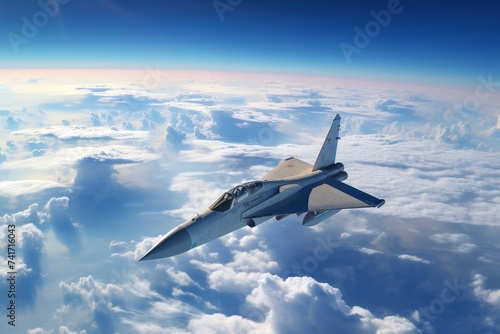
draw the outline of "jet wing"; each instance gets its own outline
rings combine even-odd
[[[313,166],[305,161],[295,158],[291,157],[280,162],[277,167],[276,167],[263,177],[261,180],[266,181],[280,180],[300,174],[312,171]]]
[[[360,190],[335,179],[328,179],[326,182],[318,186],[311,186],[301,187],[297,185],[293,187],[285,189],[276,195],[268,199],[243,213],[243,218],[253,218],[307,212],[333,210],[368,207],[380,207],[386,202],[382,199],[379,199]]]
[[[309,195],[308,202],[308,211],[315,211],[332,210],[369,207],[380,207],[386,202],[362,191],[337,180],[331,179],[326,183],[312,189]]]

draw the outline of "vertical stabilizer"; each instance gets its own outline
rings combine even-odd
[[[333,121],[333,123],[326,137],[320,152],[312,170],[316,170],[327,167],[335,163],[338,139],[340,139],[339,135],[340,123],[341,117],[337,114]]]

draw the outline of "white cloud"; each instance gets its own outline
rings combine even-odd
[[[11,269],[7,264],[7,260],[13,261],[16,273],[17,291],[22,289],[23,293],[17,293],[16,304],[20,309],[24,308],[29,310],[34,308],[36,303],[40,288],[43,286],[42,256],[44,255],[44,246],[45,236],[33,223],[29,223],[22,225],[18,225],[14,224],[15,229],[9,232],[8,225],[4,225],[0,226],[0,235],[1,239],[0,243],[6,251],[6,257],[8,256],[7,251],[7,235],[11,233],[15,235],[14,258],[0,258],[6,264],[0,270],[0,277],[9,277]],[[3,282],[7,283],[4,278],[0,284],[1,287]]]
[[[375,334],[391,334],[395,333],[402,334],[412,334],[420,333],[420,330],[415,327],[412,323],[405,318],[398,316],[387,316],[382,319],[370,319],[371,325],[376,329]]]
[[[86,277],[82,277],[75,283],[70,283],[60,282],[58,286],[62,289],[64,303],[57,311],[57,320],[66,325],[70,323],[71,327],[99,332],[114,332],[115,324],[113,318],[122,311],[119,306],[124,289],[117,284],[106,284],[94,279],[91,275]]]
[[[61,334],[87,334],[87,331],[85,330],[78,331],[74,331],[65,326],[60,326],[59,329],[58,333]],[[27,330],[27,334],[53,334],[56,332],[53,330],[46,330],[40,327],[36,327],[38,328],[29,329]]]
[[[264,323],[271,328],[273,332],[281,333],[292,332],[306,332],[329,333],[333,327],[340,332],[361,333],[419,333],[418,329],[408,320],[399,316],[387,316],[382,319],[375,317],[369,311],[358,306],[350,307],[345,303],[339,290],[325,283],[320,283],[309,277],[290,277],[285,280],[269,274],[265,274],[258,280],[258,285],[246,299],[249,307],[266,313]]]
[[[146,139],[151,135],[145,131],[120,130],[110,127],[89,127],[78,125],[72,126],[59,126],[43,128],[26,129],[11,132],[14,135],[41,136],[55,137],[62,140],[89,139],[106,139],[123,140]]]
[[[184,161],[191,162],[220,162],[252,157],[272,159],[279,161],[292,156],[300,157],[305,160],[308,158],[314,159],[317,152],[312,153],[310,145],[303,145],[283,144],[276,146],[266,146],[253,143],[229,143],[213,140],[197,140],[192,142],[193,149],[189,151],[182,151],[181,155]],[[234,161],[233,165],[238,165]]]
[[[475,274],[473,277],[472,288],[473,286],[474,295],[479,299],[487,303],[496,307],[500,307],[500,289],[489,289],[485,288],[487,277],[480,274]]]
[[[498,183],[500,179],[499,170],[490,167],[500,164],[500,155],[496,152],[485,152],[470,150],[457,150],[443,143],[403,138],[397,136],[377,135],[357,135],[344,137],[338,149],[339,161],[344,162],[349,178],[346,182],[371,193],[375,193],[386,199],[386,205],[380,210],[375,210],[379,214],[393,214],[405,218],[427,218],[460,223],[494,225],[499,222],[493,218],[498,214],[497,203],[500,197],[500,192],[497,187],[488,186]],[[367,170],[378,177],[366,177]]]
[[[49,189],[60,188],[66,188],[66,186],[58,182],[53,181],[41,180],[22,180],[18,181],[0,181],[0,196],[19,196],[41,192]]]
[[[177,270],[171,266],[166,265],[162,264],[157,264],[156,268],[166,273],[173,282],[178,285],[183,286],[195,285],[199,287],[200,287],[187,273],[180,271]]]
[[[127,329],[137,333],[189,333],[185,329],[187,320],[201,316],[201,312],[187,304],[175,299],[160,299],[162,300],[148,302],[146,307],[139,310],[134,310],[130,314],[120,317],[120,322],[125,325]]]
[[[126,281],[119,286],[128,293],[129,293],[140,298],[156,299],[160,298],[161,300],[161,295],[152,289],[151,288],[151,283],[149,280],[140,278],[134,274],[131,274],[122,278]]]
[[[59,286],[62,290],[64,297],[65,295],[66,304],[71,305],[73,304],[78,305],[80,304],[89,306],[92,311],[97,307],[96,303],[101,301],[106,300],[106,303],[123,292],[123,290],[120,286],[113,284],[105,284],[96,280],[91,275],[86,277],[80,277],[77,283],[70,283],[60,282]]]
[[[416,256],[405,254],[403,254],[398,256],[399,259],[404,260],[410,261],[417,262],[425,264],[430,264],[431,262],[427,260],[425,260]]]
[[[6,214],[2,217],[0,217],[0,222],[7,223],[27,224],[25,223],[43,224],[46,214],[43,212],[38,211],[38,203],[33,204],[29,205],[28,209],[12,214]]]
[[[259,243],[259,239],[254,235],[246,235],[240,238],[239,241],[239,246],[245,249],[255,248],[258,243]]]
[[[135,249],[121,252],[113,253],[112,256],[120,256],[132,259],[132,260],[136,261],[140,260],[153,245],[163,237],[163,235],[159,235],[155,237],[147,237],[139,242],[131,241],[130,245],[135,243]]]
[[[413,138],[403,138],[399,135],[345,135],[340,142],[338,153],[338,160],[344,163],[350,176],[346,182],[385,199],[387,204],[381,209],[377,210],[377,214],[395,215],[405,218],[428,218],[459,223],[494,225],[499,222],[493,218],[498,214],[497,206],[500,201],[500,192],[497,187],[490,185],[499,183],[500,177],[498,170],[490,167],[500,164],[500,155],[496,152],[486,152],[457,149],[445,143]],[[311,148],[311,142],[306,145],[294,144],[284,144],[273,146],[205,140],[190,141],[194,149],[181,152],[182,160],[194,163],[221,164],[226,167],[224,173],[242,171],[240,164],[245,159],[275,159],[279,161],[292,155],[313,163],[318,150]],[[252,178],[261,177],[268,168],[261,166],[259,175],[254,173]],[[367,170],[378,177],[372,178],[366,177]],[[407,190],[411,183],[411,191]]]
[[[47,213],[47,218],[46,218],[59,241],[67,247],[70,251],[74,253],[81,250],[81,237],[80,226],[74,222],[69,209],[69,197],[58,197],[60,198],[52,197],[47,203],[44,208]]]
[[[107,284],[95,279],[91,276],[82,277],[76,282],[67,284],[62,281],[59,285],[63,293],[64,305],[58,309],[56,321],[66,324],[71,323],[71,328],[93,332],[100,332],[105,333],[119,331],[117,327],[125,328],[127,332],[131,331],[141,333],[187,333],[181,328],[186,327],[188,319],[193,319],[200,316],[201,312],[188,304],[176,299],[166,298],[152,288],[150,280],[140,278],[133,274],[123,276],[123,281],[116,284],[109,283]]]
[[[82,162],[95,162],[106,163],[113,165],[143,163],[158,159],[158,155],[150,152],[145,148],[137,148],[133,146],[121,145],[103,145],[101,143],[88,146],[64,146],[44,155],[22,159],[8,161],[0,165],[0,171],[10,174],[15,172],[16,178],[24,178],[27,180],[17,181],[4,181],[0,183],[7,182],[0,186],[0,196],[2,192],[15,195],[20,194],[25,194],[45,190],[65,187],[62,183],[39,179],[59,179],[63,182],[70,184],[75,177],[75,168]],[[14,189],[19,184],[19,190]],[[39,180],[31,180],[35,178]]]
[[[216,201],[219,196],[226,190],[218,187],[221,186],[216,183],[217,179],[217,175],[215,173],[203,172],[184,172],[176,175],[173,179],[169,188],[172,191],[182,193],[186,193],[188,200],[179,208],[166,211],[164,213],[174,216],[178,216],[185,220],[193,217],[197,213],[203,210]]]
[[[85,334],[88,332],[85,330],[77,331],[73,331],[67,327],[65,326],[60,326],[59,329],[59,334]]]
[[[461,224],[498,225],[498,208],[500,204],[500,157],[497,149],[482,146],[483,129],[492,129],[488,118],[473,114],[476,125],[444,120],[436,110],[460,111],[451,106],[464,96],[429,91],[422,93],[414,92],[415,87],[372,88],[366,83],[325,80],[272,81],[252,80],[244,83],[239,74],[228,79],[207,80],[190,73],[194,80],[175,80],[169,71],[168,85],[156,92],[148,91],[136,83],[124,80],[113,81],[106,74],[106,86],[97,86],[103,78],[93,75],[91,80],[47,80],[42,95],[39,85],[24,85],[12,79],[12,89],[23,98],[8,97],[9,106],[29,103],[28,109],[37,110],[40,102],[54,103],[61,110],[72,109],[71,113],[40,113],[20,111],[14,119],[23,130],[0,134],[10,149],[4,151],[7,160],[0,165],[2,181],[29,180],[0,186],[12,196],[33,194],[43,198],[43,191],[61,191],[71,199],[71,205],[60,197],[47,197],[27,210],[3,216],[0,221],[24,225],[30,222],[46,234],[44,240],[25,231],[22,243],[54,239],[50,226],[38,224],[62,214],[68,226],[80,221],[71,215],[77,205],[62,184],[70,184],[81,161],[90,160],[106,165],[120,183],[129,185],[132,178],[142,185],[141,174],[158,174],[159,188],[168,186],[175,195],[165,191],[152,200],[161,203],[155,210],[187,218],[210,204],[226,189],[245,180],[259,178],[272,168],[272,161],[294,156],[313,163],[331,119],[338,109],[343,119],[338,157],[351,177],[346,182],[388,201],[382,209],[368,211],[373,221],[361,222],[357,211],[337,217],[348,220],[333,231],[343,239],[329,260],[343,252],[379,253],[425,264],[430,261],[409,254],[425,254],[434,260],[437,247],[465,254],[482,248],[481,240],[445,230],[450,222]],[[277,333],[306,328],[303,332],[329,332],[333,327],[341,332],[410,333],[417,331],[409,321],[396,313],[407,314],[382,299],[377,303],[377,316],[361,306],[349,307],[337,288],[332,287],[329,265],[338,267],[352,285],[346,297],[356,288],[358,270],[365,270],[367,263],[332,263],[328,260],[319,262],[313,278],[303,277],[284,279],[269,275],[313,254],[302,250],[315,248],[299,243],[306,234],[313,243],[319,233],[331,231],[332,227],[320,225],[314,229],[286,234],[284,240],[278,240],[279,232],[264,237],[261,229],[244,229],[179,257],[155,263],[135,263],[162,235],[125,242],[103,230],[96,240],[82,234],[82,245],[86,247],[99,241],[104,246],[98,260],[74,253],[64,264],[45,259],[50,271],[43,286],[44,296],[54,295],[50,301],[38,301],[36,315],[25,318],[33,331],[57,333],[80,333],[109,329],[113,332],[171,333],[218,332]],[[405,243],[393,237],[394,229],[373,230],[372,223],[398,219],[405,223],[411,218],[441,222],[430,241],[404,250]],[[88,193],[97,195],[89,200],[89,212],[79,212],[82,219],[94,213],[95,203],[107,193],[99,193],[100,179],[93,163],[79,177],[71,194],[95,180],[95,187],[87,187]],[[162,120],[179,132],[186,133],[185,151],[172,152],[165,148],[165,127]],[[138,235],[158,235],[157,227],[142,222],[150,218],[127,206],[132,220],[137,217]],[[395,276],[390,269],[379,269],[377,260],[386,256],[367,257],[363,253],[355,256],[365,258],[384,274],[374,278],[374,286],[388,286],[386,278]],[[496,290],[488,288],[477,278],[478,300],[496,301]],[[160,168],[136,167],[123,164],[149,162],[159,159]],[[106,283],[114,269],[122,272],[119,283]],[[19,263],[21,275],[33,275],[33,269],[24,262]],[[63,298],[49,290],[62,281]],[[245,305],[235,302],[232,309],[226,308],[226,298],[240,301],[246,298]],[[95,113],[94,120],[111,126],[92,127],[89,112]],[[45,155],[34,157],[25,148],[46,150]],[[19,198],[8,203],[25,208],[34,202],[25,203]],[[85,277],[70,284],[78,270],[85,270]],[[274,223],[276,228],[297,220],[290,216],[287,221]],[[137,131],[145,120],[151,131]],[[91,97],[100,105],[86,104],[86,97]],[[398,254],[391,254],[393,243],[398,243]],[[161,110],[157,113],[148,112],[154,105]],[[270,251],[266,250],[272,241],[278,244]],[[122,197],[117,195],[112,202],[121,203]],[[55,313],[55,306],[62,302],[63,306]],[[64,120],[65,127],[55,126]]]
[[[27,277],[31,275],[33,270],[26,265],[28,264],[24,263],[24,262],[22,258],[19,258],[16,263],[16,268],[17,276],[20,277]],[[0,277],[4,282],[6,277],[10,277],[9,276],[8,272],[10,272],[9,268],[6,265],[1,268],[0,269]],[[0,260],[4,263],[8,263],[8,258],[6,257],[0,256]],[[0,232],[3,232],[1,228]]]
[[[463,253],[470,253],[478,247],[474,244],[469,242],[470,241],[470,237],[464,234],[450,233],[442,233],[440,234],[435,234],[431,236],[431,240],[437,243],[442,244],[447,244],[451,246],[451,250],[456,252]]]
[[[375,250],[363,247],[360,247],[358,250],[363,253],[370,255],[376,254],[380,254],[382,252]]]
[[[279,267],[277,263],[271,259],[269,254],[259,249],[254,249],[248,252],[246,251],[233,251],[233,261],[225,264],[219,263],[206,263],[196,260],[190,262],[208,274],[208,283],[211,289],[218,291],[236,293],[247,293],[251,291],[262,274],[269,271],[276,271]]]
[[[35,247],[37,251],[41,252],[43,245],[44,235],[34,224],[31,223],[20,226],[14,234],[17,235],[17,241],[20,247],[25,248],[29,246]]]
[[[36,327],[38,328],[29,329],[27,330],[27,334],[52,334],[55,332],[52,330],[48,331],[40,327]]]
[[[114,241],[114,240],[110,242],[109,247],[111,248],[125,246],[127,245],[127,242],[121,241]]]
[[[208,334],[227,333],[237,333],[254,334],[263,333],[261,334],[269,333],[273,333],[270,329],[263,325],[237,315],[229,316],[229,317],[222,314],[205,314],[200,317],[189,321],[188,330],[193,333],[204,333]]]
[[[154,160],[158,158],[158,156],[142,149],[121,145],[107,145],[109,146],[89,147],[78,148],[77,153],[79,154],[78,159],[91,159],[95,161],[105,162],[105,161],[118,164],[123,163],[136,163]]]

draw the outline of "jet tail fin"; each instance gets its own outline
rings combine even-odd
[[[339,135],[340,123],[341,118],[338,113],[333,121],[332,125],[326,137],[322,147],[315,163],[313,167],[312,171],[327,167],[335,163],[338,139],[340,139]]]

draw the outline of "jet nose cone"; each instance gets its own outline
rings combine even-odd
[[[192,242],[191,238],[189,234],[184,228],[178,230],[174,230],[170,232],[166,235],[143,256],[139,261],[148,260],[159,259],[169,257],[188,251],[191,247]]]

